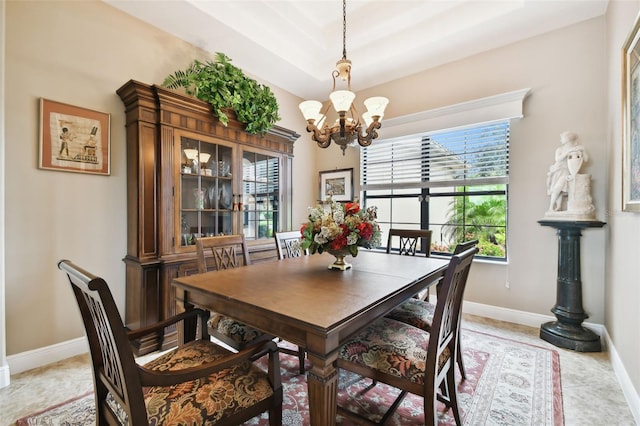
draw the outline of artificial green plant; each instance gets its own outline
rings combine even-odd
[[[184,88],[186,93],[211,104],[215,114],[223,125],[227,127],[229,118],[225,110],[233,109],[239,121],[245,124],[245,131],[254,134],[265,134],[280,118],[277,100],[269,87],[261,84],[245,75],[241,69],[231,64],[231,59],[222,53],[218,52],[214,61],[201,62],[196,60],[185,70],[180,70],[169,76],[163,81],[163,86],[172,89]]]

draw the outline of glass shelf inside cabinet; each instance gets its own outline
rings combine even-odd
[[[251,152],[244,152],[242,162],[242,191],[243,232],[246,239],[253,239],[272,238],[274,232],[278,229],[280,196],[279,192],[280,182],[279,174],[280,170],[278,157]]]
[[[180,153],[181,157],[180,174],[180,189],[179,193],[181,246],[194,245],[197,238],[204,236],[227,235],[233,233],[233,218],[231,212],[233,207],[232,162],[232,148],[227,146],[182,136],[181,140]]]

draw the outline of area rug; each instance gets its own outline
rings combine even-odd
[[[463,358],[468,378],[461,383],[458,376],[458,398],[463,425],[513,425],[558,426],[564,424],[558,353],[554,350],[514,341],[479,332],[462,329]],[[370,390],[363,392],[371,383],[368,379],[361,380],[349,372],[340,372],[339,381],[338,404],[369,416],[374,421],[378,420],[397,394],[397,390],[379,383]],[[297,357],[281,354],[281,370],[285,393],[283,405],[283,424],[294,426],[309,425],[306,377],[298,374]],[[95,424],[95,411],[92,394],[87,394],[18,420],[16,426],[48,425],[86,426]],[[424,425],[423,399],[409,394],[387,424],[392,425]],[[439,403],[438,420],[439,425],[456,425],[451,412]],[[268,418],[266,414],[245,424],[262,426],[268,425]],[[337,425],[352,425],[352,421],[338,417]]]

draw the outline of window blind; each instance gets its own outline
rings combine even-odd
[[[362,150],[361,163],[362,190],[374,190],[493,184],[508,183],[509,149],[509,121],[500,121],[461,129],[436,132],[418,137],[401,138],[376,142]]]

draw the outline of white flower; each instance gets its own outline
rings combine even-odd
[[[347,243],[348,245],[352,245],[356,244],[358,240],[359,234],[352,232],[347,237]]]
[[[328,239],[325,237],[320,233],[319,233],[314,236],[314,242],[320,245],[322,245],[328,242]]]
[[[339,207],[333,213],[333,218],[335,222],[339,225],[344,223],[345,217],[343,209]]]
[[[309,219],[312,221],[316,221],[322,218],[325,213],[323,209],[309,207]]]

